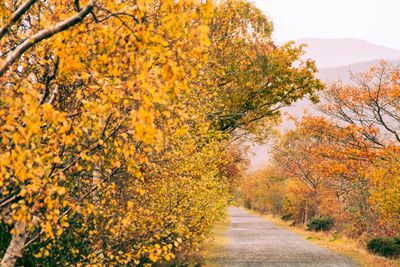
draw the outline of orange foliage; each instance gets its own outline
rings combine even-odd
[[[400,167],[399,163],[400,149],[400,98],[400,70],[383,62],[368,72],[354,78],[355,85],[345,86],[338,83],[331,86],[322,94],[322,101],[319,107],[326,115],[318,117],[306,115],[301,122],[296,122],[296,128],[283,135],[276,144],[273,151],[274,165],[284,177],[282,196],[287,201],[282,213],[290,213],[297,222],[305,223],[314,216],[328,216],[334,219],[336,228],[352,236],[369,237],[378,235],[389,236],[400,236]],[[255,200],[268,193],[247,189],[245,190],[256,195],[247,198]]]

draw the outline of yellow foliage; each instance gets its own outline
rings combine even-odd
[[[313,76],[316,68],[309,62],[302,62],[297,69],[292,65],[301,56],[301,49],[288,45],[278,48],[271,41],[272,23],[254,6],[244,1],[163,0],[117,1],[98,0],[78,1],[51,1],[34,1],[0,36],[2,51],[8,51],[0,55],[0,155],[1,229],[9,233],[17,223],[23,223],[26,233],[24,261],[33,262],[35,266],[121,266],[175,263],[199,246],[215,223],[223,218],[235,179],[239,176],[242,159],[239,150],[229,143],[242,131],[258,137],[271,133],[270,125],[278,120],[280,114],[273,109],[277,105],[287,105],[299,98],[321,88],[321,84]],[[0,21],[8,21],[11,11],[17,8],[15,1],[5,0],[1,6]],[[277,96],[292,89],[294,93],[286,99]],[[274,88],[264,87],[270,81]]]

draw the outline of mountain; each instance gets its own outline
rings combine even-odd
[[[307,46],[305,49],[306,53],[305,58],[310,58],[316,61],[316,63],[319,69],[339,67],[342,66],[383,59],[400,59],[400,51],[398,50],[378,45],[372,44],[364,40],[348,38],[340,39],[328,39],[306,38],[297,40],[295,44],[306,44]]]
[[[351,83],[351,76],[359,74],[369,70],[372,67],[380,63],[381,60],[385,60],[394,65],[400,65],[400,50],[393,49],[378,45],[372,44],[363,40],[355,39],[327,39],[308,38],[295,41],[298,44],[303,43],[309,45],[306,49],[306,53],[304,57],[313,59],[319,67],[319,71],[316,76],[328,84],[339,80],[345,84]],[[307,99],[303,99],[298,101],[293,105],[284,110],[291,115],[300,119],[305,108],[311,113],[315,115],[316,111],[311,102]],[[289,124],[284,122],[281,128],[283,130],[291,128]]]
[[[355,64],[338,67],[332,68],[325,68],[318,71],[317,77],[321,79],[321,80],[325,82],[330,83],[340,80],[344,83],[351,83],[351,76],[368,71],[371,67],[375,66],[380,63],[381,60],[374,60],[371,61]],[[400,64],[400,57],[396,60],[388,60],[389,63],[395,66]]]

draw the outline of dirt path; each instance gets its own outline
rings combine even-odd
[[[216,256],[211,260],[211,265],[216,266],[278,266],[282,267],[291,266],[316,266],[320,267],[327,266],[334,267],[355,266],[351,261],[328,250],[313,244],[303,238],[257,216],[252,214],[245,210],[240,208],[230,208],[229,213],[231,220],[229,227],[226,233],[228,243],[223,251]]]

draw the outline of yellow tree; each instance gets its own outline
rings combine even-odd
[[[218,129],[227,132],[251,133],[256,136],[262,136],[269,133],[266,129],[279,118],[281,108],[290,105],[298,99],[308,95],[315,100],[315,92],[323,88],[320,81],[315,78],[316,68],[313,62],[309,60],[300,60],[303,53],[302,47],[295,47],[292,42],[279,47],[272,41],[273,23],[262,12],[249,2],[233,0],[231,1],[223,1],[218,5],[210,22],[210,38],[212,45],[210,49],[210,63],[207,70],[218,93],[221,106],[213,115],[216,119]]]
[[[123,197],[128,210],[136,198],[143,193],[145,166],[150,164],[148,155],[160,151],[163,147],[162,137],[165,125],[176,125],[164,133],[185,131],[187,119],[182,120],[191,110],[185,107],[179,111],[179,95],[191,95],[190,82],[206,58],[204,52],[208,45],[207,26],[201,21],[207,18],[210,6],[193,1],[164,1],[159,3],[151,1],[125,2],[99,1],[66,3],[34,1],[16,7],[11,1],[4,4],[3,8],[13,10],[4,14],[5,28],[2,32],[2,53],[1,81],[3,85],[1,96],[2,113],[1,128],[2,216],[6,231],[12,234],[8,248],[4,253],[2,265],[13,266],[24,249],[36,257],[46,257],[56,265],[69,261],[105,264],[136,262],[145,256],[155,261],[162,257],[169,260],[171,248],[153,251],[151,247],[144,248],[137,240],[127,240],[106,228],[114,224],[124,225],[130,214],[121,214],[117,196]],[[87,248],[76,247],[72,244],[63,244],[62,240],[69,240],[72,235],[83,236],[89,241]],[[122,245],[131,246],[132,242],[138,246],[117,257]],[[125,181],[125,191],[118,191],[121,179]],[[174,236],[175,240],[168,240],[170,246],[180,236]],[[92,242],[93,250],[81,251],[88,249]],[[115,234],[108,240],[104,236]],[[72,256],[66,259],[64,253]]]

